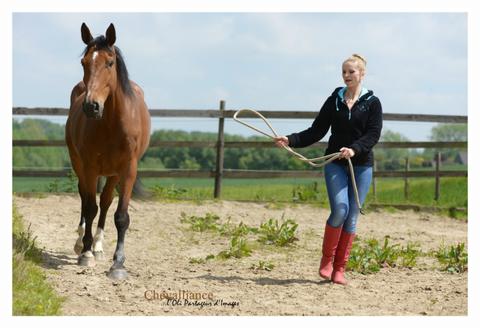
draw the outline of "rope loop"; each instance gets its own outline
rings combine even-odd
[[[260,113],[252,109],[240,109],[233,115],[233,119],[237,122],[248,127],[253,130],[263,135],[272,139],[279,136],[273,127],[267,119]],[[341,152],[338,152],[319,157],[313,158],[307,158],[301,154],[295,151],[290,147],[286,145],[283,145],[283,148],[303,162],[305,162],[314,167],[322,167],[331,162],[341,157]],[[254,114],[264,121],[264,122],[270,130],[273,135],[265,132],[254,126],[238,118],[239,114],[246,111],[250,112]],[[364,214],[359,198],[358,191],[355,178],[353,166],[350,159],[351,158],[347,158],[349,166],[350,174],[352,178],[352,184],[355,196],[356,202],[361,214]],[[319,161],[324,161],[320,163],[315,163]]]

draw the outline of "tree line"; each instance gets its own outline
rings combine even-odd
[[[282,149],[274,148],[225,148],[224,155],[224,167],[231,169],[260,170],[296,170],[315,169],[293,157]],[[210,170],[215,167],[216,157],[216,150],[212,148],[196,148],[182,147],[172,148],[150,147],[139,164],[140,169],[179,169]],[[58,168],[71,167],[66,147],[13,147],[13,168]],[[382,149],[378,148],[374,150],[378,170],[397,170],[402,168],[406,157],[409,156],[411,168],[431,166],[436,150],[432,149]],[[58,140],[64,139],[64,125],[53,123],[47,120],[37,119],[25,119],[21,121],[13,120],[13,139]],[[178,130],[157,130],[152,133],[151,141],[202,141],[209,142],[217,140],[217,134],[209,132],[189,132]],[[440,124],[432,128],[430,140],[435,141],[467,141],[467,126],[463,124]],[[460,162],[459,155],[460,149],[442,149],[442,161],[449,163]],[[239,135],[225,134],[225,141],[269,141],[267,137],[255,136],[245,137]],[[400,133],[384,130],[381,137],[381,141],[410,141]],[[299,151],[307,157],[317,157],[324,152],[318,148],[304,148]]]

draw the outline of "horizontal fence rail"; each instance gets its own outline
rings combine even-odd
[[[323,170],[302,171],[296,170],[286,171],[264,170],[244,170],[224,169],[223,174],[223,178],[308,178],[323,177]],[[401,178],[408,177],[414,178],[423,177],[436,177],[437,175],[441,177],[467,177],[467,171],[456,171],[410,171],[406,172],[400,171],[374,171],[374,177],[387,177],[392,178],[397,177]],[[137,174],[141,177],[161,177],[198,178],[211,178],[215,177],[215,170],[210,171],[178,170],[172,169],[170,170],[139,170]],[[13,177],[67,177],[71,175],[71,170],[69,169],[57,170],[13,170]]]
[[[380,142],[374,147],[379,148],[468,148],[468,142]],[[213,141],[151,141],[148,147],[178,148],[176,147],[202,148],[217,148],[217,142]],[[65,147],[66,145],[65,140],[13,140],[13,147],[45,147],[49,146],[54,147]],[[271,141],[224,141],[224,148],[276,148],[275,144]],[[327,148],[327,142],[319,142],[309,146],[315,148]]]
[[[223,153],[225,148],[272,148],[276,147],[272,141],[224,141],[224,119],[233,117],[237,110],[225,110],[225,101],[220,101],[220,109],[150,109],[151,117],[185,117],[218,119],[219,125],[217,136],[217,141],[151,141],[150,147],[174,148],[178,147],[201,148],[213,148],[217,149],[215,170],[188,170],[176,169],[154,170],[138,170],[138,177],[199,178],[215,178],[214,198],[220,197],[221,192],[221,183],[223,178],[239,179],[252,178],[314,178],[323,176],[323,170],[284,171],[266,170],[247,170],[227,169],[223,168]],[[405,171],[377,171],[374,165],[373,193],[375,198],[376,192],[375,178],[405,178],[405,190],[406,200],[408,196],[408,179],[424,177],[435,178],[435,197],[437,201],[440,193],[440,177],[468,177],[468,171],[444,171],[440,170],[441,157],[438,151],[435,160],[435,169],[428,171],[410,171],[407,157]],[[468,124],[468,116],[444,115],[407,114],[383,113],[383,120],[390,121],[425,122]],[[375,148],[398,148],[465,149],[469,146],[467,142],[453,142],[410,141],[406,142],[379,142]],[[24,169],[14,168],[12,172],[13,177],[72,177],[72,168],[56,169]],[[43,116],[68,116],[69,108],[23,107],[12,107],[12,115]],[[262,110],[258,112],[270,119],[313,119],[318,115],[318,111],[294,111]],[[65,140],[12,140],[12,147],[66,147]],[[327,142],[318,142],[311,146],[315,148],[327,148]],[[247,112],[241,118],[259,118],[252,113]]]
[[[150,113],[152,117],[180,117],[213,118],[232,118],[237,110],[224,110],[223,113],[217,109],[150,109]],[[383,113],[383,119],[387,121],[433,122],[442,123],[468,123],[468,116],[444,115],[416,114],[405,114]],[[318,115],[318,111],[289,111],[267,110],[260,110],[259,113],[270,119],[310,119],[314,118]],[[26,107],[13,107],[13,115],[37,115],[60,116],[67,116],[69,108],[52,108],[36,107],[32,108]],[[248,118],[259,118],[251,113],[246,113],[241,117]]]

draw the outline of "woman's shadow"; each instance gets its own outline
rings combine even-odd
[[[218,281],[224,283],[232,282],[237,281],[251,281],[259,285],[279,285],[302,284],[310,284],[317,285],[330,284],[330,280],[320,280],[298,279],[295,278],[291,279],[276,279],[267,277],[251,278],[246,278],[238,276],[216,276],[208,274],[206,275],[199,276],[195,278]]]

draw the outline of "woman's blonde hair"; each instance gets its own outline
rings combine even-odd
[[[360,70],[364,72],[366,71],[366,66],[367,62],[365,58],[362,56],[358,54],[354,53],[344,61],[344,63],[349,62],[356,62]]]

